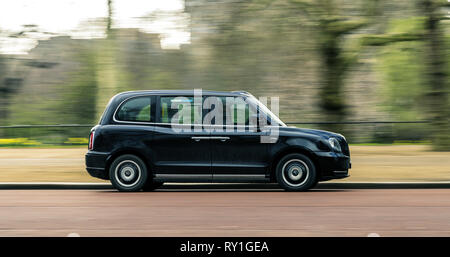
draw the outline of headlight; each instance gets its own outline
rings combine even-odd
[[[328,139],[328,141],[330,145],[332,150],[336,152],[341,152],[341,148],[339,142],[336,138],[332,137]]]

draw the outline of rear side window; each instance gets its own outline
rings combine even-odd
[[[161,108],[160,118],[162,123],[171,123],[173,122],[179,124],[194,124],[201,123],[202,117],[202,102],[197,106],[194,102],[194,97],[189,96],[185,97],[181,96],[177,97],[164,97],[166,96],[160,98],[160,110]],[[174,115],[178,113],[178,118]]]
[[[121,121],[129,121],[146,122],[150,122],[154,120],[151,114],[151,97],[141,97],[131,98],[121,105],[118,111],[116,118]]]

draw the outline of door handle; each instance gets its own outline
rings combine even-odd
[[[190,138],[192,139],[198,142],[198,141],[203,140],[221,140],[222,142],[230,139],[230,137],[223,137],[219,136],[207,137],[195,136]]]
[[[215,140],[221,140],[223,142],[230,139],[230,137],[222,137],[218,136],[216,137],[210,137],[210,139]]]
[[[210,139],[210,137],[191,137],[191,139],[195,140],[197,142],[203,139]]]

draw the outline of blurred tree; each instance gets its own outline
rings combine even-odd
[[[215,2],[199,0],[186,0],[186,6],[191,18],[191,44],[184,49],[187,53],[189,65],[188,86],[215,90],[246,90],[258,96],[277,96],[282,98],[280,112],[282,119],[292,120],[309,119],[308,115],[313,116],[316,109],[311,103],[315,101],[315,89],[313,85],[316,78],[314,69],[316,64],[315,58],[316,54],[311,50],[314,42],[309,29],[298,30],[293,24],[299,21],[292,18],[291,6],[278,1],[268,0],[254,0],[250,1],[234,0]],[[299,113],[300,108],[304,113]]]
[[[12,68],[16,70],[11,72],[9,68],[19,66],[15,64],[17,64],[18,60],[13,58],[8,58],[0,54],[0,125],[6,125],[7,121],[10,101],[10,97],[16,92],[17,92],[19,88],[23,82],[23,77],[20,71],[15,68]],[[9,37],[13,37],[16,35],[9,35]],[[0,129],[0,133],[2,132]]]
[[[404,30],[396,31],[382,35],[376,35],[366,36],[362,39],[364,45],[384,46],[399,42],[422,40],[425,44],[425,62],[426,70],[422,73],[426,80],[425,86],[423,91],[426,96],[420,100],[425,102],[427,117],[431,122],[431,140],[435,150],[450,150],[450,117],[448,98],[449,84],[447,71],[449,67],[447,61],[449,57],[444,50],[446,49],[445,38],[440,23],[441,20],[446,19],[445,12],[441,9],[446,6],[450,6],[450,2],[443,0],[418,0],[419,8],[421,16],[414,19],[410,19],[407,26],[403,26]],[[412,26],[409,24],[419,24],[419,26]]]
[[[415,40],[422,37],[418,32],[423,31],[423,17],[411,16],[413,17],[397,18],[389,21],[382,34],[378,35],[366,36],[369,38],[378,37],[378,41],[371,42],[375,45],[384,42],[382,47],[374,48],[377,52],[375,65],[373,67],[376,69],[379,80],[379,86],[377,89],[377,96],[380,100],[378,108],[389,115],[389,120],[400,121],[426,120],[427,118],[423,110],[424,102],[424,85],[426,81],[424,77],[425,71],[424,61],[425,56],[424,51],[424,42]],[[391,143],[396,140],[427,140],[429,132],[427,128],[426,124],[416,124],[412,126],[411,124],[399,124],[391,126],[383,133],[375,133],[373,141],[381,143]],[[363,36],[362,40],[366,46],[369,41]]]
[[[449,67],[446,62],[448,57],[445,51],[445,38],[440,24],[440,20],[445,19],[447,14],[442,15],[442,6],[450,6],[450,2],[442,0],[421,0],[420,4],[426,16],[425,31],[425,36],[427,47],[427,74],[429,81],[427,91],[427,98],[429,116],[432,122],[432,128],[433,132],[432,139],[433,145],[436,150],[450,150],[450,126],[448,96],[449,87],[447,77],[447,72]]]
[[[8,91],[5,87],[4,82],[3,84],[4,77],[3,79],[4,69],[4,62],[2,56],[0,56],[0,124],[4,124],[6,120],[6,113],[7,107],[6,103],[7,99],[7,91]]]
[[[123,29],[116,32],[116,39],[118,43],[117,66],[119,70],[116,75],[120,82],[117,89],[124,90],[138,90],[161,89],[178,89],[183,88],[183,78],[185,75],[185,67],[190,66],[186,61],[185,55],[182,51],[174,50],[165,50],[161,49],[159,36],[155,34],[149,34],[130,29]]]
[[[93,53],[93,49],[85,49],[81,48],[73,53],[74,55],[71,59],[78,63],[78,68],[67,75],[67,80],[60,86],[61,92],[60,100],[55,103],[57,105],[55,109],[61,117],[55,117],[60,119],[59,123],[80,124],[93,124],[98,121],[96,112],[97,86],[98,81],[96,75],[96,66],[95,53]]]
[[[113,5],[112,0],[107,0],[108,14],[106,21],[106,37],[98,46],[96,58],[96,74],[98,83],[97,84],[97,88],[91,90],[98,92],[96,102],[96,108],[97,118],[100,118],[105,106],[111,97],[118,92],[118,86],[119,82],[117,77],[119,71],[116,66],[117,64],[117,44],[114,30],[112,29],[113,23]]]
[[[347,111],[346,98],[343,94],[344,81],[351,66],[356,63],[361,49],[360,45],[352,38],[347,35],[354,33],[359,29],[373,24],[378,14],[378,0],[368,0],[364,6],[366,15],[355,18],[350,15],[346,15],[340,9],[341,4],[334,0],[319,0],[315,1],[301,0],[291,0],[294,6],[304,12],[312,21],[317,34],[317,47],[319,54],[321,66],[321,85],[319,105],[326,121],[334,121],[338,122],[346,120]],[[337,131],[341,131],[344,126],[336,125],[325,125],[325,128]]]
[[[199,85],[204,85],[205,89],[240,90],[252,89],[255,92],[260,85],[265,73],[264,69],[265,67],[263,57],[265,53],[262,47],[267,45],[262,42],[264,35],[255,29],[250,23],[255,17],[254,9],[251,9],[252,2],[239,0],[237,1],[227,1],[212,4],[205,1],[197,6],[200,10],[191,10],[195,15],[192,19],[197,19],[201,14],[198,12],[211,12],[214,16],[206,16],[200,21],[195,21],[201,24],[194,23],[195,29],[198,30],[208,31],[205,33],[194,33],[193,51],[197,51],[202,54],[194,57],[194,63],[199,60],[200,64],[196,64],[196,69],[191,71],[196,73],[199,78],[192,78],[192,83]],[[198,34],[201,34],[201,41],[197,40]],[[203,25],[203,28],[197,28]]]
[[[19,88],[23,83],[23,78],[19,77],[11,77],[5,76],[5,64],[1,57],[0,60],[0,125],[8,125],[10,115],[11,99],[13,95],[17,92]],[[7,130],[0,129],[0,137],[7,135]]]

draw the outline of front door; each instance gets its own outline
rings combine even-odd
[[[256,129],[257,124],[249,125],[249,119],[251,115],[249,112],[248,106],[236,104],[227,106],[225,98],[222,96],[223,112],[223,125],[214,124],[215,129],[211,130],[210,140],[211,142],[211,161],[213,177],[213,182],[247,182],[266,181],[266,173],[269,163],[268,144],[261,143],[261,137],[265,132],[261,132]],[[239,123],[238,118],[240,110],[244,118]]]

